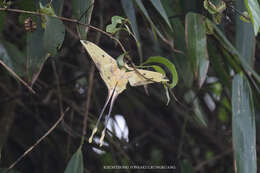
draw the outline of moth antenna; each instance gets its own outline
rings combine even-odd
[[[95,134],[97,131],[98,125],[101,119],[106,107],[107,107],[107,106],[114,91],[113,89],[112,93],[109,89],[108,91],[108,96],[105,103],[104,107],[103,107],[98,119],[96,124],[93,130],[92,129],[92,133],[88,141],[90,142],[88,143],[92,143],[93,138]]]
[[[104,129],[103,129],[101,137],[99,143],[100,143],[99,146],[101,147],[103,144],[104,139],[105,135],[105,132],[107,127],[108,121],[110,117],[114,103],[118,95],[119,94],[114,91],[113,94],[112,99],[110,105],[109,112],[106,120]]]

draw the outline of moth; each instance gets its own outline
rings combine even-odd
[[[118,95],[125,90],[128,83],[129,82],[131,86],[138,86],[156,82],[165,82],[169,81],[166,76],[158,72],[150,71],[151,70],[136,69],[136,70],[126,65],[126,68],[119,68],[116,60],[109,55],[97,45],[89,41],[84,40],[80,40],[81,43],[90,56],[94,62],[100,74],[108,89],[108,95],[103,108],[102,109],[96,124],[89,139],[89,143],[91,143],[94,136],[98,129],[98,125],[107,106],[110,100],[111,100],[107,118],[105,124],[105,128],[103,129],[99,143],[101,147],[102,146],[108,121],[115,101]]]

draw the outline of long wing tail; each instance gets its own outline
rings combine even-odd
[[[104,107],[103,107],[98,119],[96,124],[89,139],[89,143],[92,143],[93,138],[95,134],[97,131],[98,125],[100,121],[107,106],[110,100],[112,95],[113,95],[114,91],[115,90],[110,91],[109,89],[108,94],[108,96],[105,103]]]

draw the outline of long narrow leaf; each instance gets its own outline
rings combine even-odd
[[[140,62],[142,62],[143,57],[142,53],[141,44],[142,46],[140,36],[138,29],[138,27],[136,19],[135,9],[134,5],[133,0],[121,0],[122,5],[124,10],[126,14],[128,19],[129,19],[131,26],[132,29],[135,37],[136,37],[137,41],[138,53],[140,57]]]
[[[257,0],[244,0],[248,11],[250,17],[254,28],[254,32],[256,36],[259,30],[260,24],[260,9],[259,4]]]
[[[234,148],[236,167],[237,173],[257,173],[256,152],[256,139],[255,120],[254,105],[250,86],[246,78],[241,74],[239,74],[234,77],[232,84],[232,132]]]
[[[228,40],[218,27],[212,22],[210,22],[210,23],[216,32],[215,36],[221,43],[222,41],[222,44],[229,52],[235,56],[237,56],[239,59],[241,63],[241,64],[246,72],[249,73],[247,72],[251,73],[260,83],[260,77],[245,59],[246,58],[243,58],[237,50]]]
[[[135,0],[136,3],[146,18],[151,25],[151,26],[156,32],[161,39],[166,40],[159,30],[157,28],[150,17],[142,2],[143,1],[137,0]]]
[[[194,77],[192,71],[191,64],[186,54],[185,35],[185,30],[182,21],[177,17],[175,18],[171,18],[170,21],[174,29],[172,33],[174,40],[174,48],[183,52],[184,52],[184,54],[173,52],[173,56],[172,57],[177,68],[181,79],[183,80],[184,84],[187,88],[191,88],[192,86],[193,81]],[[161,1],[168,16],[175,16],[181,13],[180,11],[183,10],[179,7],[181,6],[176,5],[175,1],[169,0],[165,0]]]
[[[161,3],[161,0],[151,0],[151,2],[155,8],[162,17],[169,27],[171,30],[172,28],[172,27],[169,20],[165,10]]]
[[[206,33],[205,29],[203,25],[203,18],[201,15],[194,13],[188,13],[186,16],[185,24],[186,30],[185,28],[186,34],[186,43],[188,51],[188,55],[192,63],[192,65],[195,77],[198,79],[199,86],[200,88],[203,84],[206,78],[209,65],[209,63],[207,49]]]
[[[249,65],[253,66],[254,62],[255,48],[255,41],[253,25],[250,23],[245,22],[241,20],[239,15],[237,15],[236,18],[236,47],[239,52],[243,58],[245,58],[249,64]],[[237,10],[241,11],[245,11],[245,9],[244,0],[237,0],[236,2],[236,6]]]
[[[91,16],[93,9],[94,4],[94,0],[74,0],[72,1],[73,5],[73,13],[76,19],[80,20],[81,23],[88,24],[90,23]],[[86,34],[87,34],[85,26],[78,26],[78,32],[80,33],[81,39],[86,39]]]
[[[135,10],[133,2],[133,0],[121,0],[122,5],[125,13],[130,22],[132,29],[134,34],[140,43],[140,36],[138,31],[138,27],[136,19]]]

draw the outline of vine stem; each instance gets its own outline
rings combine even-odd
[[[120,41],[111,34],[104,31],[96,27],[89,24],[85,24],[80,22],[76,19],[72,19],[60,16],[55,16],[47,14],[39,13],[41,12],[29,11],[17,9],[4,8],[0,8],[0,11],[5,11],[17,13],[32,14],[32,15],[43,16],[47,15],[48,16],[59,19],[63,21],[74,23],[78,25],[83,25],[81,26],[89,27],[91,29],[96,30],[96,31],[101,33],[109,37],[117,42],[121,48],[124,53],[126,53],[126,49],[125,49]]]

